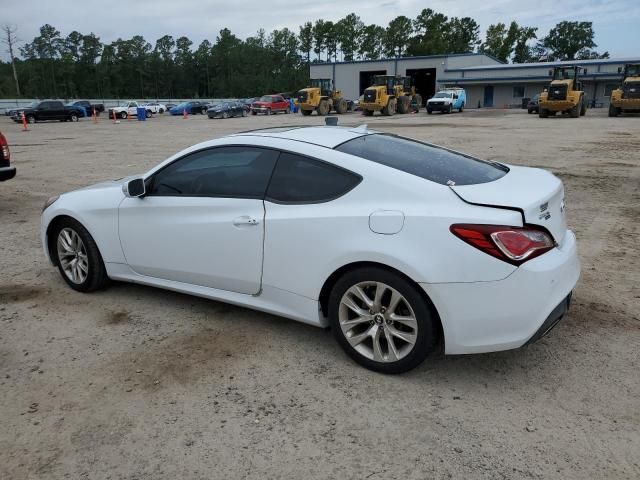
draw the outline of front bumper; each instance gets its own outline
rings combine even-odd
[[[513,273],[503,280],[486,282],[420,284],[432,301],[440,316],[445,339],[445,354],[479,353],[506,350],[520,347],[529,342],[542,331],[542,335],[550,329],[544,326],[549,318],[559,319],[564,310],[559,316],[553,313],[568,297],[577,283],[580,273],[580,264],[577,254],[576,241],[573,232],[567,231],[560,246],[518,267]]]
[[[452,107],[452,104],[433,104],[427,103],[426,107],[428,110],[435,111],[445,111]]]
[[[14,167],[1,167],[0,170],[0,181],[3,181],[11,179],[15,177],[16,173],[16,168]]]
[[[378,111],[382,110],[383,106],[381,104],[375,103],[360,103],[360,110]]]
[[[539,102],[539,108],[551,111],[560,112],[569,110],[575,106],[571,101],[563,100],[558,100],[554,101]]]

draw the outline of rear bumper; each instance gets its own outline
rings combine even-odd
[[[14,167],[1,167],[0,170],[0,181],[3,181],[11,179],[15,177],[16,173],[16,168]]]
[[[565,312],[568,305],[567,299],[577,283],[580,273],[580,268],[574,233],[567,231],[562,244],[553,250],[522,265],[506,278],[500,281],[460,283],[420,284],[433,302],[442,322],[445,340],[445,354],[479,353],[506,350],[520,347],[541,337]]]

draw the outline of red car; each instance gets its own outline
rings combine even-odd
[[[0,181],[8,180],[14,177],[16,173],[15,167],[10,167],[10,152],[7,140],[0,131]]]
[[[275,113],[282,112],[287,114],[290,113],[290,103],[280,95],[264,95],[251,104],[251,111],[252,115],[256,115],[259,113],[264,113],[268,115]]]

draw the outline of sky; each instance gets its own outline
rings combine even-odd
[[[190,38],[196,47],[205,38],[213,42],[221,28],[229,28],[237,37],[246,38],[262,28],[266,31],[288,27],[297,33],[299,25],[319,18],[335,21],[352,12],[360,16],[363,22],[386,26],[390,20],[399,15],[415,18],[424,7],[449,16],[470,16],[480,24],[483,39],[485,29],[491,24],[515,20],[521,25],[539,27],[538,36],[543,36],[559,21],[592,21],[595,34],[596,51],[608,51],[611,57],[640,57],[640,11],[637,0],[620,0],[616,2],[601,0],[467,0],[461,1],[439,0],[429,2],[414,0],[192,0],[0,0],[0,24],[12,24],[18,28],[18,37],[24,42],[31,42],[43,24],[48,23],[55,27],[65,36],[75,29],[84,34],[93,32],[105,43],[139,34],[153,45],[157,39],[168,33],[175,38],[184,35]],[[7,59],[8,55],[3,50],[0,58]]]

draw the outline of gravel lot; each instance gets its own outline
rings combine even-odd
[[[565,182],[569,224],[577,234],[583,270],[570,313],[549,336],[532,346],[511,352],[457,357],[433,356],[418,369],[400,376],[383,376],[358,367],[341,352],[329,332],[254,311],[142,286],[120,284],[88,296],[71,290],[43,257],[39,237],[39,213],[46,197],[103,180],[142,172],[184,146],[232,132],[282,124],[321,124],[322,118],[287,115],[218,120],[161,116],[145,122],[92,122],[35,124],[28,133],[6,118],[0,118],[0,129],[10,140],[17,177],[0,185],[0,479],[73,479],[352,478],[356,479],[499,478],[625,479],[640,478],[640,155],[640,117],[608,118],[603,109],[588,112],[586,117],[541,119],[521,111],[470,111],[451,115],[425,114],[367,118],[370,127],[423,139],[491,159],[550,169]],[[366,122],[359,114],[347,114],[339,123],[353,125]]]

